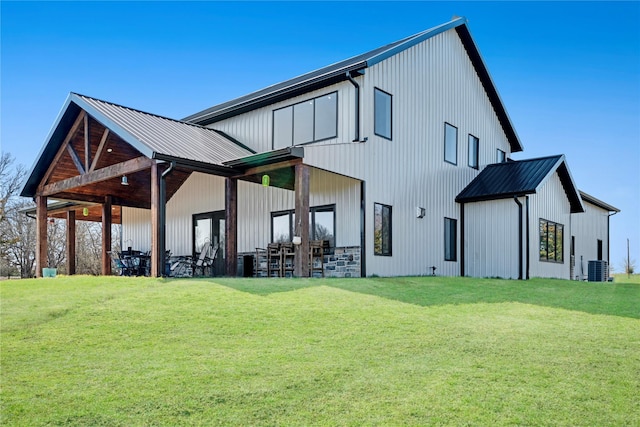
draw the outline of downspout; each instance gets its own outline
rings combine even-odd
[[[354,79],[351,75],[350,72],[346,72],[346,76],[349,81],[354,85],[355,89],[355,139],[351,142],[360,142],[360,87],[358,83]]]
[[[464,244],[465,232],[465,216],[464,203],[460,203],[460,223],[461,221],[460,230],[461,235],[460,240],[460,276],[463,277],[465,276],[465,248]]]
[[[525,196],[526,214],[526,280],[530,280],[530,231],[529,200],[529,196]]]
[[[160,231],[159,246],[158,250],[161,258],[160,262],[161,264],[160,268],[162,273],[161,276],[164,277],[166,273],[165,269],[166,237],[166,187],[165,178],[174,170],[176,163],[172,161],[169,167],[161,174],[160,185],[160,216],[159,221],[162,227]]]
[[[610,265],[611,265],[610,258],[610,217],[617,214],[619,212],[614,212],[610,214],[608,214],[607,223],[607,261],[609,265],[609,272],[611,268]]]
[[[523,243],[522,220],[522,203],[518,200],[518,196],[514,196],[514,200],[517,205],[519,209],[518,214],[519,220],[518,225],[519,223],[519,234],[518,232],[519,240],[518,238],[519,244],[519,263],[518,261],[519,269],[518,280],[522,280],[523,274],[523,248],[522,250]]]

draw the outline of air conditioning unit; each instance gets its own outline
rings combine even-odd
[[[607,261],[599,260],[589,260],[588,263],[588,281],[599,282],[604,282],[608,280],[608,265]]]

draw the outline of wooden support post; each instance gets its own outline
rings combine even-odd
[[[76,214],[74,210],[68,210],[67,213],[67,225],[66,248],[67,270],[67,275],[72,275],[76,274]]]
[[[225,271],[227,276],[234,277],[237,275],[237,178],[226,178],[225,183],[225,264]]]
[[[309,250],[309,187],[310,174],[309,167],[304,164],[300,163],[295,166],[295,217],[294,236],[299,236],[301,239],[301,244],[295,246],[295,254],[294,275],[298,277],[309,277],[309,265],[310,261]]]
[[[111,247],[112,235],[111,231],[112,225],[112,196],[106,195],[102,207],[102,275],[111,275],[112,271],[111,266]]]
[[[42,269],[48,266],[47,251],[47,197],[43,196],[37,196],[35,202],[36,200],[36,271],[35,273],[36,277],[43,277]]]
[[[162,237],[162,232],[165,226],[161,222],[161,203],[160,184],[161,178],[158,164],[154,162],[151,166],[151,253],[151,271],[150,273],[152,277],[161,277],[164,263],[164,254],[160,254],[160,241]]]

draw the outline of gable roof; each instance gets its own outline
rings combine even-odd
[[[492,164],[485,167],[476,178],[456,196],[456,202],[464,203],[502,199],[536,193],[553,173],[557,172],[571,206],[571,213],[584,212],[581,198],[568,168],[564,154],[546,157]]]
[[[610,212],[616,212],[616,213],[620,212],[620,209],[608,204],[603,201],[596,198],[580,190],[579,192],[582,200]]]
[[[522,151],[523,147],[517,135],[500,97],[467,26],[467,19],[463,17],[458,17],[448,22],[387,45],[302,75],[212,107],[184,118],[183,120],[201,125],[206,125],[314,90],[347,80],[347,75],[354,75],[361,74],[367,68],[428,39],[451,29],[455,29],[475,69],[510,144],[512,153]]]
[[[40,180],[53,160],[81,110],[85,111],[92,117],[148,158],[163,160],[180,160],[196,164],[209,164],[209,168],[231,169],[222,162],[253,154],[254,152],[221,132],[193,124],[171,119],[74,93],[70,93],[43,146],[25,180],[21,193],[23,197],[33,197]]]

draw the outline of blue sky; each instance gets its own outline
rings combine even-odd
[[[366,51],[450,20],[453,15],[465,17],[525,149],[516,159],[564,153],[578,188],[623,210],[611,219],[611,259],[618,272],[626,252],[626,238],[631,240],[632,256],[640,265],[640,2],[226,2],[1,2],[0,148],[30,168],[70,90],[135,108],[178,119],[230,99]]]

